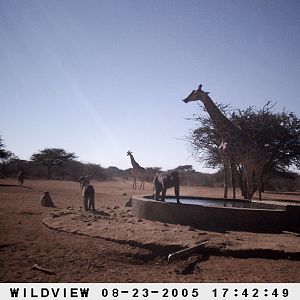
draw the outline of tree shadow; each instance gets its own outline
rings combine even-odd
[[[0,187],[19,187],[23,189],[34,189],[34,188],[27,186],[20,187],[18,184],[0,184]]]
[[[0,187],[19,187],[19,185],[15,184],[0,184]]]

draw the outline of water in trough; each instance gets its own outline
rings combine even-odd
[[[200,199],[188,198],[179,199],[182,204],[190,204],[194,205],[211,206],[228,207],[245,208],[251,208],[251,202],[249,201],[230,200],[208,199]],[[166,202],[172,203],[176,203],[176,199],[174,198],[166,198]]]

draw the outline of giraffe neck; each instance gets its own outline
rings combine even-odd
[[[230,136],[232,132],[235,132],[240,131],[240,128],[232,123],[220,110],[208,95],[207,98],[202,100],[203,103],[205,107],[213,122],[213,123],[220,135],[225,136]]]
[[[131,163],[133,167],[134,168],[140,167],[139,166],[139,165],[135,160],[132,154],[130,154]]]

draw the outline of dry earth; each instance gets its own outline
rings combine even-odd
[[[134,194],[152,194],[152,186],[147,184],[144,191],[132,191],[130,181],[93,182],[96,192],[96,213],[82,212],[81,194],[79,184],[75,182],[63,181],[48,181],[26,180],[23,188],[18,187],[13,179],[0,179],[0,223],[1,227],[0,248],[0,282],[7,282],[300,282],[300,234],[289,232],[274,234],[231,231],[229,232],[205,231],[195,228],[138,219],[133,217],[130,208],[125,207],[125,202]],[[198,243],[205,240],[209,241],[202,252],[194,255],[176,260],[168,264],[167,257],[170,253]],[[197,188],[184,187],[181,193],[185,195],[211,196],[222,197],[222,189]],[[300,201],[299,193],[278,194],[264,193],[264,200]],[[44,191],[49,191],[57,208],[41,207],[40,198]],[[52,271],[52,275],[31,268],[36,264]]]

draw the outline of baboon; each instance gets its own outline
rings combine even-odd
[[[86,176],[81,176],[79,177],[79,181],[81,189],[82,191],[84,187],[90,184],[90,179],[88,175],[84,175]]]
[[[21,188],[22,186],[23,188],[24,178],[24,173],[22,170],[18,172],[17,176],[18,182]]]
[[[180,203],[179,198],[179,188],[180,184],[179,173],[176,171],[173,171],[165,173],[156,175],[153,181],[153,187],[155,191],[155,192],[153,196],[155,200],[160,200],[159,197],[161,192],[161,201],[165,201],[165,197],[167,189],[173,187],[174,187],[175,193],[177,199],[177,203]]]
[[[45,191],[41,198],[41,202],[42,206],[49,207],[55,207],[55,206],[49,193],[49,192],[46,191],[46,193]]]
[[[90,184],[84,186],[83,193],[83,198],[84,210],[90,210],[95,211],[95,207],[94,203],[95,193],[94,187]]]

